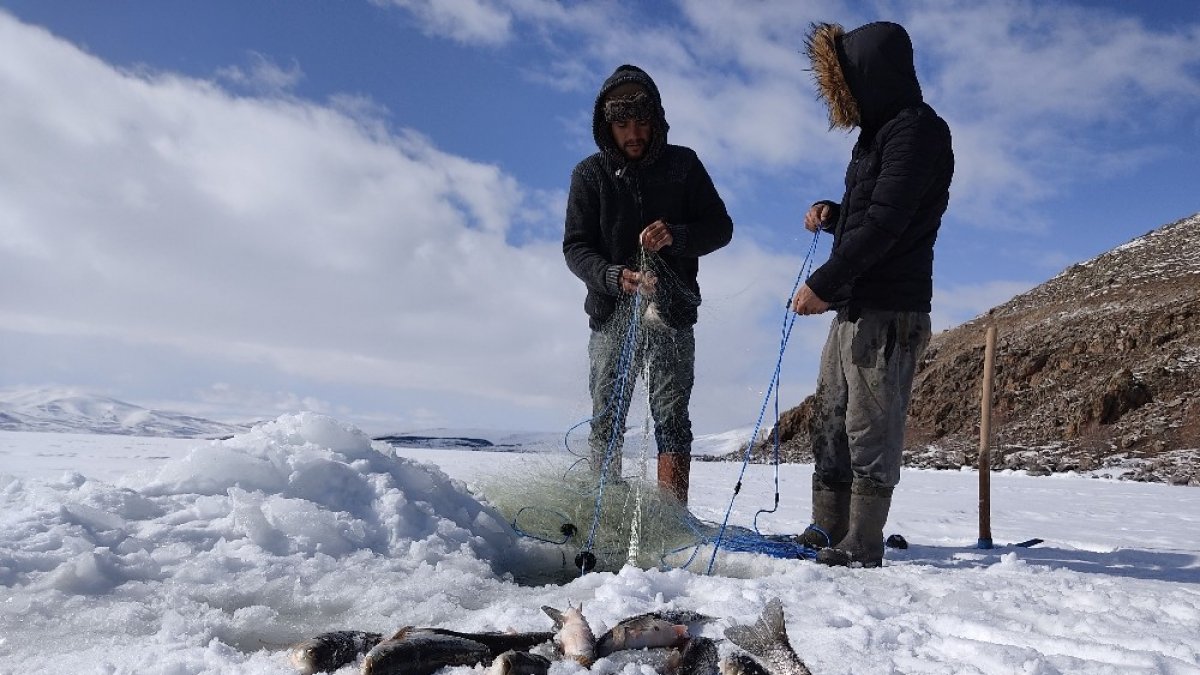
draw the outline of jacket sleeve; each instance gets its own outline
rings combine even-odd
[[[707,171],[701,161],[697,157],[687,176],[688,223],[669,223],[674,242],[668,249],[673,254],[684,257],[700,257],[721,248],[730,242],[733,234],[733,222]]]
[[[614,267],[619,275],[620,266],[611,264],[602,253],[599,186],[585,164],[580,164],[573,172],[568,196],[564,228],[563,251],[568,268],[592,291],[609,294],[616,294],[611,282],[614,276],[610,269]]]
[[[830,233],[834,231],[840,216],[841,207],[840,203],[829,200],[821,200],[814,203],[812,206],[825,205],[830,209],[828,217],[820,227],[821,230]]]
[[[806,284],[822,299],[835,298],[838,290],[852,283],[881,259],[905,233],[920,205],[923,197],[937,177],[943,163],[949,140],[944,137],[944,129],[933,120],[918,116],[906,120],[894,128],[882,144],[879,172],[862,223],[843,232],[842,239],[826,263],[813,272]]]

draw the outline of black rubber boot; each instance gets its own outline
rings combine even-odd
[[[871,480],[855,479],[851,491],[849,529],[845,537],[832,547],[820,550],[817,555],[817,562],[832,566],[878,567],[882,565],[884,546],[883,530],[887,520],[894,488],[880,486]]]
[[[799,543],[811,549],[822,549],[841,541],[848,531],[850,517],[851,483],[829,483],[822,480],[814,473],[812,479],[812,522],[804,532],[795,539]]]

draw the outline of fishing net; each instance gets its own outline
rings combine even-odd
[[[655,340],[673,340],[670,320],[694,311],[700,300],[656,254],[643,252],[639,265],[643,277],[642,291],[626,296],[593,341],[609,345],[616,363],[607,401],[589,418],[567,431],[565,443],[569,464],[528,473],[515,485],[511,480],[482,487],[494,506],[509,518],[515,531],[578,553],[563,559],[575,572],[616,571],[629,564],[640,568],[681,567],[720,574],[716,551],[760,553],[776,558],[808,557],[811,552],[798,547],[790,538],[762,536],[755,530],[727,526],[701,522],[679,502],[660,490],[647,470],[648,458],[657,458],[658,450],[652,429],[649,398],[645,383],[650,370],[670,360],[680,343],[651,343]],[[780,359],[791,326],[786,317]],[[816,241],[815,236],[804,266],[809,264]],[[766,406],[765,402],[754,433],[758,432]],[[777,383],[779,364],[770,388]],[[592,427],[600,431],[587,438]]]
[[[567,566],[576,571],[575,556],[586,551],[594,555],[594,567],[586,571],[617,571],[628,564],[645,569],[664,566],[664,556],[678,548],[695,545],[699,523],[678,501],[660,491],[652,481],[633,476],[606,482],[601,488],[592,472],[585,467],[563,470],[562,466],[548,462],[545,466],[525,471],[518,484],[498,479],[480,484],[480,488],[490,503],[506,517],[519,534],[564,547]]]

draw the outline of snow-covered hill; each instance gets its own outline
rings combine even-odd
[[[66,432],[185,438],[210,438],[225,437],[245,431],[246,427],[219,422],[175,412],[148,409],[108,397],[69,389],[34,389],[30,390],[0,390],[0,430],[21,431]]]

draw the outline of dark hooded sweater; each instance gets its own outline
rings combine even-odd
[[[810,276],[806,283],[817,296],[839,308],[929,312],[931,308],[933,249],[943,214],[947,207],[954,162],[949,127],[924,101],[913,64],[913,51],[908,34],[897,24],[878,21],[844,34],[840,26],[829,24],[814,25],[806,44],[820,92],[829,104],[831,127],[861,128],[845,178],[845,193],[840,203],[827,202],[834,210],[826,228],[835,235],[830,259]]]
[[[657,253],[664,269],[656,269],[660,279],[655,299],[664,320],[674,328],[694,325],[701,296],[697,280],[699,257],[725,246],[731,239],[733,223],[709,175],[693,149],[667,144],[668,126],[657,87],[647,73],[636,67],[623,64],[604,83],[596,99],[593,114],[593,135],[599,151],[580,162],[573,170],[566,211],[563,250],[568,267],[588,287],[584,306],[591,328],[598,331],[615,310],[619,300],[630,297],[622,293],[616,280],[622,267],[639,270],[639,236],[642,230],[657,219],[666,221],[674,242]],[[626,82],[640,84],[653,101],[652,141],[639,161],[629,161],[615,143],[603,109],[607,93]]]

